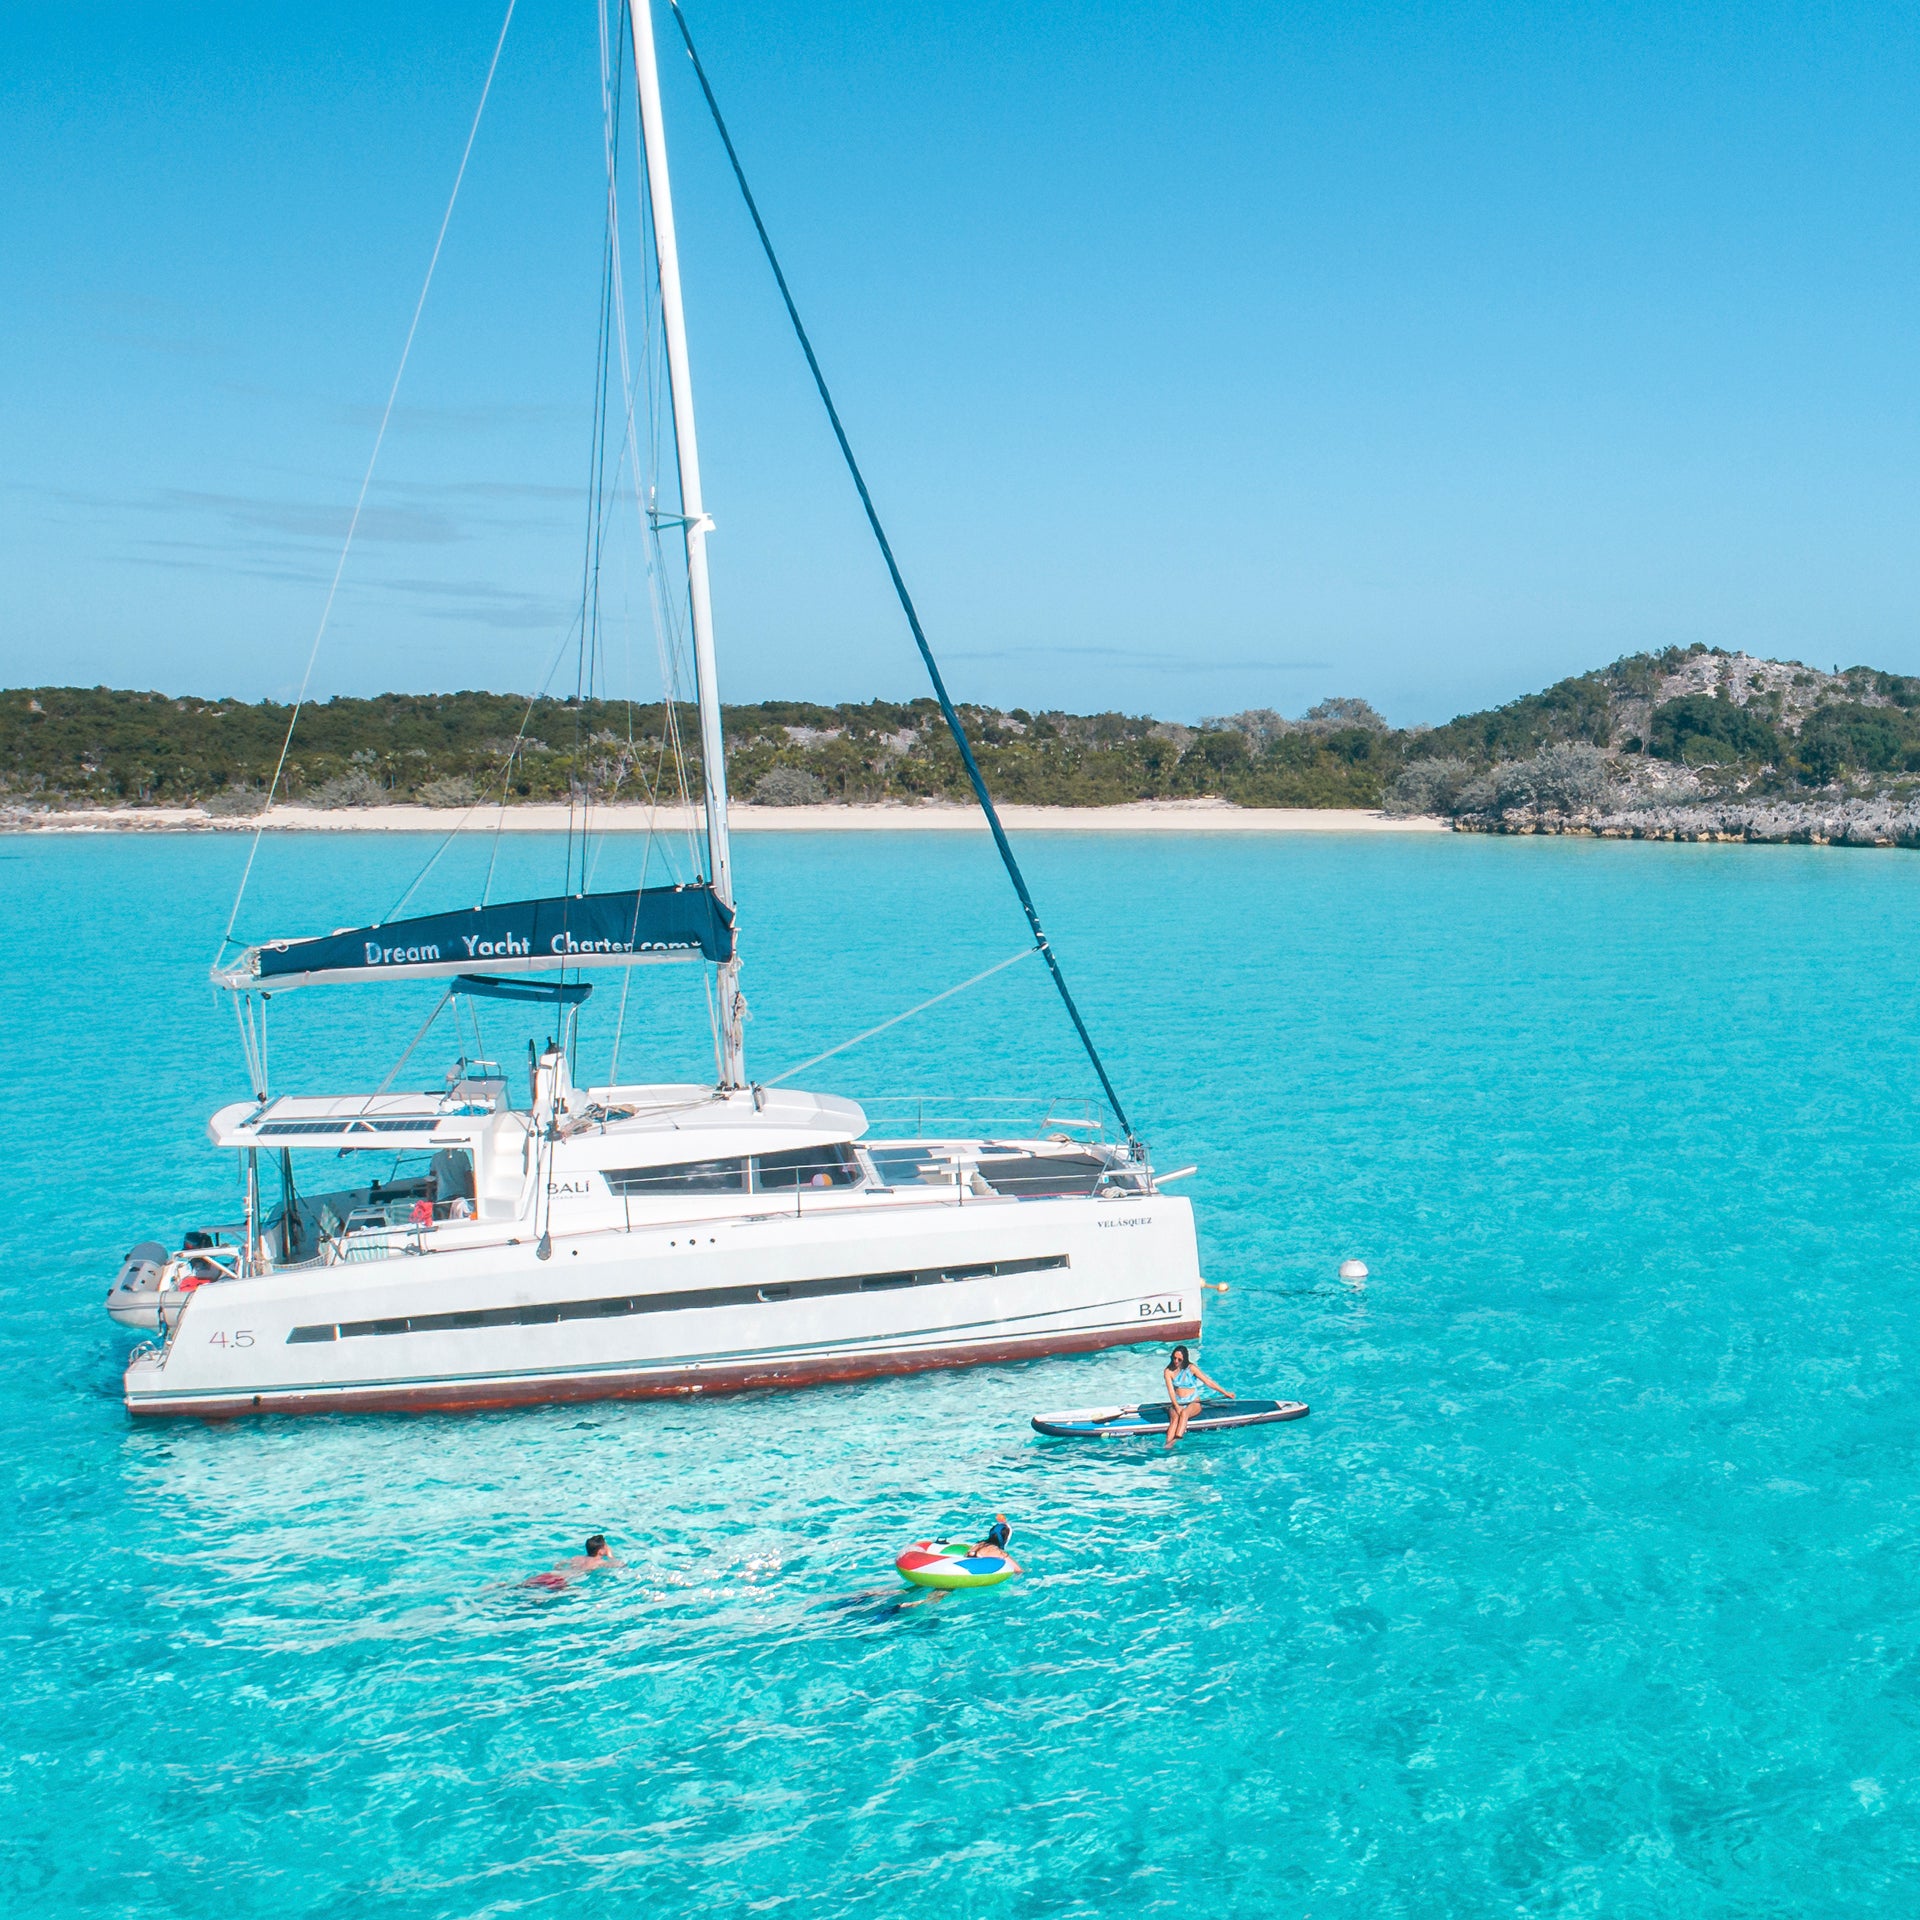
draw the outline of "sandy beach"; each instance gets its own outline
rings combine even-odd
[[[63,833],[216,831],[365,832],[561,832],[570,824],[565,806],[530,804],[462,810],[403,805],[334,809],[276,806],[261,817],[212,816],[198,808],[136,808],[50,811],[0,810],[0,831]],[[1249,809],[1214,801],[1134,803],[1107,807],[1004,806],[999,811],[1009,831],[1270,833],[1279,832],[1446,832],[1452,823],[1431,817],[1389,819],[1378,811],[1354,809]],[[911,806],[732,807],[728,819],[733,832],[987,832],[978,808],[944,804]],[[592,810],[591,825],[595,832],[683,832],[700,826],[701,812],[618,804]]]

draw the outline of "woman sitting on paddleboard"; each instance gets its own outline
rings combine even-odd
[[[1201,1390],[1204,1385],[1230,1400],[1235,1395],[1192,1363],[1188,1348],[1181,1346],[1174,1349],[1163,1375],[1167,1388],[1170,1418],[1165,1447],[1170,1449],[1182,1438],[1201,1398]]]

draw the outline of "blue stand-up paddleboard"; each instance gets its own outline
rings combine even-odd
[[[1052,1437],[1075,1439],[1106,1439],[1165,1435],[1172,1415],[1166,1402],[1131,1407],[1086,1409],[1033,1415],[1032,1425],[1036,1432]],[[1189,1434],[1287,1421],[1305,1416],[1310,1411],[1305,1403],[1247,1399],[1206,1400],[1197,1408],[1186,1430]]]

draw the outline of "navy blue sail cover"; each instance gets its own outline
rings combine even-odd
[[[318,982],[514,973],[704,958],[720,964],[734,955],[733,914],[706,884],[612,893],[584,894],[489,905],[298,940],[266,942],[247,952],[237,973],[219,976],[228,984],[266,988]]]

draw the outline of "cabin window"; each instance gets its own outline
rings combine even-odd
[[[890,1188],[920,1184],[952,1184],[953,1170],[950,1163],[937,1159],[933,1154],[920,1147],[870,1147],[869,1156],[882,1183]]]
[[[696,1193],[736,1193],[748,1190],[748,1161],[744,1158],[731,1158],[625,1170],[607,1170],[604,1176],[613,1195],[634,1197]]]
[[[860,1177],[859,1165],[850,1147],[838,1143],[754,1157],[755,1190],[765,1192],[854,1186]]]

